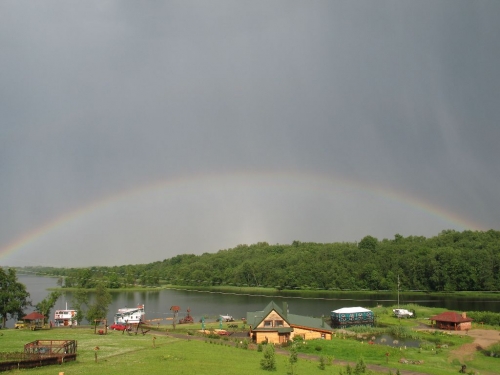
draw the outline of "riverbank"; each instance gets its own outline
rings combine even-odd
[[[353,290],[331,289],[283,289],[260,287],[236,286],[204,286],[172,285],[170,284],[160,287],[166,289],[193,291],[228,292],[229,293],[240,293],[258,295],[302,296],[306,295],[311,296],[323,297],[326,295],[335,296],[340,294],[348,296],[349,295],[364,294],[385,295],[389,294],[397,298],[398,290]],[[500,299],[500,291],[486,291],[482,292],[474,291],[450,291],[446,292],[416,291],[403,290],[398,293],[403,301],[408,296],[445,296],[468,297],[481,297],[495,299]]]
[[[226,293],[235,293],[270,296],[274,295],[283,296],[299,296],[322,297],[328,296],[365,294],[382,295],[392,295],[396,300],[398,292],[395,290],[351,290],[331,289],[327,290],[321,289],[283,289],[260,287],[236,286],[201,286],[179,285],[167,284],[159,286],[139,286],[120,288],[109,288],[109,292],[134,292],[168,290],[200,291]],[[399,292],[400,299],[405,301],[406,297],[417,296],[434,296],[438,297],[443,296],[484,298],[500,300],[500,291],[450,291],[446,292],[416,291],[406,291],[404,290]],[[65,287],[53,287],[47,289],[51,291],[57,290],[73,292],[79,288]]]

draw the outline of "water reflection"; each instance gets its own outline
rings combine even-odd
[[[394,336],[386,334],[384,334],[377,336],[373,336],[368,343],[383,345],[394,347],[402,347],[400,348],[411,347],[418,348],[420,345],[420,341],[412,339],[404,339],[398,338]]]

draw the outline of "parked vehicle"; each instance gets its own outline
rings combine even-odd
[[[396,317],[401,318],[409,318],[413,317],[414,313],[406,309],[401,309],[397,308],[399,309],[394,309],[393,311]]]
[[[127,330],[127,326],[123,324],[119,324],[115,323],[116,324],[112,324],[109,328],[112,330],[120,331],[124,331]]]
[[[26,327],[26,325],[24,321],[20,320],[16,322],[14,326],[15,329],[22,329]]]

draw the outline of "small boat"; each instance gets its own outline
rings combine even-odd
[[[225,322],[233,322],[234,320],[232,316],[226,315],[220,315],[219,320]]]
[[[78,325],[78,323],[76,319],[77,314],[77,310],[68,309],[66,305],[66,309],[62,310],[56,310],[54,316],[54,320],[55,326],[74,326]]]
[[[114,324],[137,324],[142,322],[145,315],[144,305],[139,305],[134,308],[124,308],[118,309],[117,313],[114,316]]]

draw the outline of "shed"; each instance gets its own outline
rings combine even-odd
[[[43,327],[45,316],[37,312],[33,312],[21,318],[26,322],[29,322],[29,327],[31,330],[35,330]]]
[[[467,317],[465,312],[461,313],[453,312],[443,312],[443,313],[430,317],[431,323],[433,326],[435,321],[437,328],[449,330],[453,330],[458,331],[467,330],[471,329],[473,319]]]
[[[374,322],[374,315],[372,311],[362,307],[347,307],[338,309],[331,312],[332,327],[337,328],[347,328],[353,326],[363,325],[368,326],[373,326]]]

